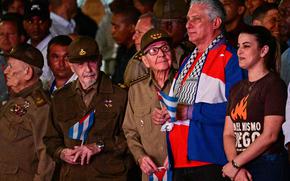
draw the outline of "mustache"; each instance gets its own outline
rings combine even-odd
[[[97,75],[95,74],[97,73],[89,72],[85,72],[81,75],[84,77],[89,77]]]

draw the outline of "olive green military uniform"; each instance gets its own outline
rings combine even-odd
[[[138,80],[143,80],[143,77],[149,74],[149,70],[148,69],[144,64],[142,61],[141,56],[139,56],[140,52],[137,52],[129,61],[126,67],[124,74],[124,82],[125,86],[129,87],[132,83]]]
[[[157,93],[160,89],[157,84],[152,78],[152,74],[149,75],[151,76],[146,79],[136,83],[130,86],[128,96],[128,101],[123,127],[129,148],[134,157],[136,161],[143,156],[148,155],[158,167],[163,166],[165,160],[167,155],[166,142],[165,132],[160,132],[161,126],[159,125],[155,125],[151,119],[151,115],[155,108],[161,108],[160,102],[158,98]],[[162,89],[162,91],[168,93],[170,89],[171,85],[171,81],[168,80]],[[148,176],[142,173],[142,181],[148,180]],[[172,72],[170,77],[174,77]]]
[[[39,82],[34,85],[23,90],[19,93],[11,98],[6,104],[1,107],[0,112],[0,143],[1,147],[0,152],[0,181],[17,181],[17,180],[21,181],[44,180],[50,181],[54,170],[54,163],[50,157],[46,153],[46,149],[42,139],[46,130],[49,117],[49,103],[47,97],[41,88],[42,84]]]
[[[53,156],[55,160],[60,160],[59,155],[63,148],[73,148],[81,145],[81,141],[69,138],[69,128],[71,127],[88,113],[95,110],[95,120],[92,127],[89,132],[85,144],[97,143],[100,138],[103,141],[105,146],[101,152],[91,157],[89,165],[74,165],[63,162],[61,167],[60,180],[78,181],[80,180],[109,181],[125,181],[128,168],[129,168],[131,159],[122,128],[123,119],[127,96],[126,91],[112,84],[111,80],[103,73],[100,73],[98,78],[96,90],[91,102],[86,106],[77,88],[79,83],[78,80],[68,84],[54,94],[52,100],[52,121],[48,128],[44,141],[47,146],[48,153]]]

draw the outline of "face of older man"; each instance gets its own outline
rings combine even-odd
[[[98,77],[99,71],[99,66],[97,62],[98,61],[86,61],[82,63],[70,63],[71,68],[76,75],[77,75],[79,80],[81,84],[83,89],[86,90],[96,82]]]
[[[27,81],[25,79],[25,75],[28,68],[28,65],[25,63],[17,59],[10,57],[9,57],[7,62],[7,66],[4,71],[4,73],[6,77],[6,83],[9,88],[12,92],[17,93],[24,89],[26,86]]]
[[[145,55],[142,58],[143,61],[146,67],[147,67],[154,71],[152,72],[159,71],[165,71],[170,69],[172,62],[171,49],[167,42],[165,41],[158,41],[148,46],[144,51]]]
[[[186,26],[189,38],[189,40],[193,43],[200,49],[199,47],[207,47],[217,35],[216,33],[218,28],[220,28],[216,19],[211,21],[207,13],[207,6],[202,4],[192,4],[190,8],[187,15],[187,22]]]

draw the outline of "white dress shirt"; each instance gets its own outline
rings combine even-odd
[[[50,17],[52,21],[52,24],[50,28],[50,31],[53,36],[62,35],[67,35],[75,32],[76,22],[72,19],[69,21],[58,15],[52,12],[50,12]]]

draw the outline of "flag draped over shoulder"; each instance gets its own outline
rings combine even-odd
[[[149,176],[149,181],[171,181],[172,179],[171,180],[172,176],[172,171],[170,170],[166,170],[166,168],[162,167],[163,168],[159,168],[158,171],[157,171],[153,173]]]
[[[159,95],[161,99],[160,99],[161,101],[166,107],[171,119],[171,122],[175,122],[176,118],[175,120],[176,115],[176,111],[177,107],[176,109],[178,102],[178,98],[171,96],[168,95],[161,91],[159,91]]]
[[[82,144],[87,139],[88,133],[93,124],[94,120],[94,115],[95,111],[93,111],[83,117],[81,120],[76,123],[71,127],[69,129],[69,138],[73,139],[82,140]]]

